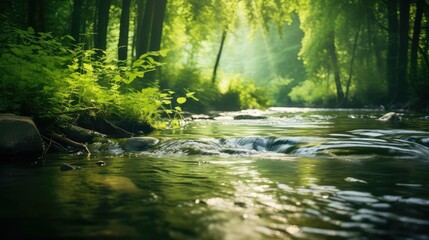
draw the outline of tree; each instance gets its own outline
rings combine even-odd
[[[140,2],[139,9],[138,24],[137,28],[136,51],[136,56],[137,58],[141,55],[149,51],[156,51],[160,50],[164,20],[166,10],[167,0],[147,0],[144,10],[144,14],[142,16],[142,7],[144,3]]]
[[[154,4],[155,4],[154,0],[147,0],[145,5],[143,0],[138,1],[138,16],[136,34],[136,41],[135,46],[136,44],[136,58],[140,57],[143,54],[149,51],[150,38],[150,34],[152,27],[153,16],[154,8]]]
[[[149,51],[156,51],[160,50],[161,46],[162,31],[163,29],[164,18],[166,10],[167,0],[155,0],[155,5],[153,11],[153,15],[151,33],[150,44]]]
[[[71,29],[70,32],[71,36],[75,39],[76,42],[80,42],[80,37],[81,17],[82,8],[83,4],[83,0],[74,0],[72,15]]]
[[[388,46],[387,55],[387,71],[388,93],[389,101],[393,102],[396,97],[397,91],[397,77],[398,55],[398,34],[399,28],[397,12],[397,0],[388,0],[387,3],[388,32],[388,37],[387,48]]]
[[[306,1],[303,1],[299,11],[301,22],[302,22],[301,27],[305,33],[300,54],[304,59],[307,66],[307,72],[312,76],[317,76],[322,71],[334,72],[334,79],[336,90],[337,104],[342,104],[344,99],[344,94],[341,81],[341,68],[338,57],[336,38],[336,30],[337,20],[342,8],[341,4],[324,1],[315,1],[310,0]]]
[[[122,3],[122,9],[120,21],[120,32],[118,44],[118,60],[122,61],[121,65],[122,64],[126,64],[125,63],[127,59],[128,46],[129,28],[130,8],[131,0],[123,0]]]
[[[217,72],[218,68],[222,53],[225,41],[227,35],[227,31],[225,30],[223,30],[223,31],[219,48],[216,58],[215,64],[213,70],[212,78],[211,80],[213,86],[215,84]]]
[[[416,82],[417,78],[418,66],[418,51],[420,38],[421,28],[421,24],[423,15],[423,11],[425,6],[425,1],[423,0],[417,0],[415,16],[414,20],[413,33],[411,49],[410,60],[410,80],[413,87],[417,90]]]
[[[95,44],[95,48],[99,50],[104,50],[102,51],[97,51],[97,56],[100,57],[103,55],[103,51],[106,50],[107,42],[107,31],[109,19],[109,13],[111,2],[111,0],[98,0],[97,11],[98,9],[97,19],[95,39],[94,38]]]
[[[44,0],[28,0],[28,25],[33,28],[35,32],[44,32],[45,30],[45,19],[44,10],[45,8],[44,3],[45,5]]]
[[[407,76],[408,58],[409,40],[410,16],[410,1],[400,1],[400,6],[399,29],[399,37],[398,68],[397,77],[398,75],[397,84],[396,103],[400,104],[404,104],[407,100],[408,96],[408,80]]]
[[[336,88],[337,98],[337,102],[338,104],[342,104],[344,100],[344,93],[342,87],[341,79],[340,74],[340,69],[338,61],[337,52],[335,44],[335,37],[334,30],[332,30],[329,34],[328,36],[326,48],[330,62],[331,70],[333,71],[334,75],[334,80]]]

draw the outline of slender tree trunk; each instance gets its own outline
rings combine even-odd
[[[352,52],[350,63],[349,72],[349,77],[347,81],[345,97],[344,98],[344,105],[346,104],[348,100],[350,87],[353,74],[353,65],[355,57],[356,50],[359,36],[361,29],[361,27],[360,26],[355,35],[355,37]]]
[[[212,85],[214,85],[216,81],[216,77],[218,68],[220,61],[223,49],[226,37],[227,37],[227,32],[225,29],[222,34],[221,41],[217,55],[215,63],[213,70],[212,79],[211,78]]]
[[[389,100],[392,103],[396,101],[397,87],[398,89],[397,82],[397,77],[398,55],[398,30],[399,28],[397,12],[397,0],[387,0],[388,26],[388,46],[386,68],[387,71],[386,74],[388,86],[388,96]]]
[[[131,0],[123,0],[122,3],[122,10],[120,20],[120,32],[118,46],[118,59],[120,64],[122,65],[126,65],[126,64],[128,49],[129,26],[130,14],[130,8]]]
[[[152,26],[150,45],[150,51],[159,51],[161,46],[162,33],[163,27],[163,23],[166,9],[167,1],[168,0],[156,0],[153,17]]]
[[[104,50],[102,51],[97,51],[97,56],[100,57],[103,55],[103,51],[106,50],[107,44],[107,32],[109,17],[109,11],[111,3],[111,0],[98,0],[98,8],[97,25],[95,37],[95,48],[99,50]]]
[[[418,63],[418,55],[419,41],[421,29],[421,22],[423,15],[423,11],[425,3],[425,1],[423,0],[417,0],[417,3],[415,17],[413,31],[413,32],[410,61],[410,80],[411,84],[415,90],[416,91],[418,91],[416,84],[418,67],[417,65]]]
[[[407,76],[408,58],[409,34],[410,2],[401,0],[400,3],[400,7],[399,30],[399,45],[398,60],[398,64],[397,73],[398,77],[397,86],[398,84],[397,93],[397,104],[403,104],[407,101],[408,95],[408,85]]]
[[[143,4],[143,1],[140,1],[139,8],[139,13],[137,27],[136,50],[136,58],[138,58],[143,54],[149,51],[150,38],[150,34],[152,29],[152,25],[153,17],[154,12],[155,0],[146,0],[146,4]],[[144,7],[144,12],[143,10]]]
[[[338,64],[338,59],[336,51],[335,42],[335,36],[333,30],[330,34],[328,41],[327,49],[331,62],[331,66],[334,73],[334,79],[336,87],[337,95],[337,103],[342,105],[344,97],[344,93],[341,84],[340,74],[340,70]]]
[[[80,41],[80,35],[81,19],[81,15],[83,3],[83,0],[74,0],[73,7],[72,18],[70,35],[75,39],[75,43],[81,42]]]
[[[44,32],[45,30],[44,9],[44,0],[28,0],[28,25],[33,28],[35,32]]]
[[[379,41],[376,33],[373,32],[373,29],[371,24],[374,22],[375,16],[373,10],[369,10],[371,15],[369,19],[368,18],[366,22],[367,24],[367,29],[368,41],[374,55],[376,62],[377,69],[381,70],[382,69],[384,68],[382,53]],[[362,31],[362,42],[364,33]]]

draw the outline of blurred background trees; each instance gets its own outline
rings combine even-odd
[[[167,57],[154,56],[154,60],[166,63],[162,68],[138,78],[132,85],[137,89],[149,86],[157,86],[185,94],[194,90],[201,101],[186,104],[188,110],[202,112],[210,110],[232,110],[273,106],[359,107],[368,106],[405,107],[419,109],[427,109],[429,105],[429,65],[428,61],[429,41],[428,2],[424,0],[401,1],[397,0],[360,0],[338,1],[298,0],[94,0],[2,0],[0,4],[0,15],[9,22],[2,21],[1,25],[9,24],[22,29],[30,27],[36,32],[50,32],[55,36],[71,35],[74,39],[74,44],[81,44],[87,49],[95,48],[107,51],[106,59],[119,59],[122,66],[130,65],[144,53],[163,49],[169,51]]]

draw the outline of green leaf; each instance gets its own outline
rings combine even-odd
[[[183,104],[188,100],[184,97],[180,97],[176,99],[177,103],[179,104]]]
[[[93,68],[91,64],[83,63],[83,69],[87,71],[93,71]]]
[[[179,120],[175,119],[174,118],[171,122],[172,127],[173,129],[180,128],[180,124]]]
[[[159,52],[159,53],[162,57],[166,57],[166,56],[169,51],[169,49],[164,49],[162,50],[157,51]]]
[[[113,80],[117,82],[121,82],[122,81],[122,77],[118,75],[115,75],[113,78]]]
[[[17,56],[23,56],[24,54],[23,50],[19,48],[11,48],[11,51]]]
[[[182,111],[181,107],[177,106],[175,108],[176,111],[181,112],[182,112]]]
[[[166,99],[162,100],[163,105],[164,104],[168,104],[166,105],[171,104],[171,101],[169,100],[164,100]]]
[[[186,92],[186,97],[191,98],[196,101],[199,101],[199,99],[194,96],[195,92],[188,92],[187,94]]]

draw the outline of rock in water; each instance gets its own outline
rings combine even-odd
[[[401,116],[397,113],[393,112],[388,112],[390,113],[387,113],[381,117],[376,120],[378,120],[384,122],[398,122],[402,120]]]
[[[43,154],[43,148],[42,139],[38,130],[31,118],[22,116],[18,116],[11,114],[0,114],[0,154],[2,157],[2,159],[9,159],[22,158],[26,159],[33,160],[42,156]]]
[[[139,191],[140,189],[136,186],[132,180],[126,177],[118,176],[107,176],[105,177],[97,180],[95,184],[99,184],[103,185],[111,190],[128,193],[135,192]]]
[[[134,138],[130,138],[124,141],[122,145],[122,148],[127,151],[142,151],[147,149],[157,144],[159,141],[158,139],[151,137],[132,137]]]
[[[97,165],[101,167],[106,166],[107,163],[104,161],[100,161],[102,160],[98,161],[97,160],[96,165]]]
[[[266,116],[250,115],[236,115],[238,116],[234,116],[234,120],[257,120],[264,119],[268,118]]]

